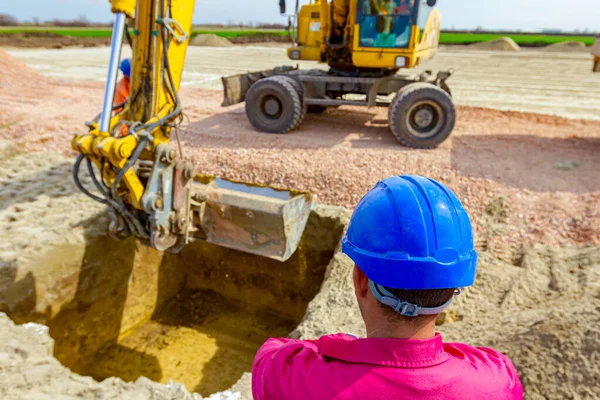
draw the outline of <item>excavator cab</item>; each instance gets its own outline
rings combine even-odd
[[[288,58],[295,60],[310,60],[328,62],[330,66],[345,69],[353,68],[386,69],[413,68],[421,62],[434,56],[439,45],[440,15],[435,6],[436,0],[317,0],[316,2],[302,7],[298,12],[297,25],[297,40],[293,47],[288,49]]]

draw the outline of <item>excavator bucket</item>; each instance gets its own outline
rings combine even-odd
[[[222,106],[225,107],[237,104],[243,102],[249,89],[254,83],[263,78],[271,76],[275,74],[289,71],[295,69],[295,68],[287,66],[285,67],[280,67],[273,69],[253,72],[225,77],[221,77],[222,81],[224,93],[224,98]]]
[[[221,179],[214,179],[208,184],[195,183],[191,193],[199,193],[203,200],[198,216],[202,240],[221,246],[283,261],[287,260],[295,251],[299,243],[313,205],[315,196],[309,193],[288,191],[239,183]]]

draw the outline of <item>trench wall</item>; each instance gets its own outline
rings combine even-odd
[[[170,300],[182,291],[211,290],[231,300],[239,302],[256,309],[266,309],[298,322],[302,319],[308,303],[319,290],[327,267],[346,225],[340,219],[329,215],[327,207],[319,206],[310,216],[304,236],[296,253],[284,263],[223,248],[202,242],[192,243],[179,254],[162,253],[142,245],[133,239],[117,241],[105,234],[107,220],[101,210],[88,218],[78,240],[61,241],[60,230],[53,241],[35,253],[4,260],[0,271],[0,311],[5,312],[17,323],[33,321],[49,326],[51,335],[55,340],[55,356],[74,372],[85,373],[90,356],[107,346],[116,342],[130,331],[150,319]]]

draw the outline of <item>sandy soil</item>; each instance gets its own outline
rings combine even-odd
[[[594,399],[600,397],[600,248],[596,246],[581,249],[546,245],[527,246],[519,259],[511,259],[478,241],[479,260],[476,284],[465,291],[438,320],[440,330],[447,341],[462,341],[475,345],[492,346],[506,353],[515,363],[524,386],[527,399]],[[99,383],[90,378],[72,374],[52,357],[52,342],[41,326],[17,327],[0,313],[0,397],[10,399],[99,398],[147,399],[149,390],[157,400],[191,398],[182,388],[174,384],[160,385],[143,378],[129,384],[113,377]],[[0,218],[3,222],[2,241],[7,245],[21,246],[22,251],[11,255],[17,265],[40,249],[22,245],[44,237],[48,248],[57,247],[66,241],[83,240],[83,234],[72,228],[88,223],[89,215],[72,213],[73,203],[77,209],[90,210],[91,201],[71,190],[65,190],[47,212],[39,212],[44,209],[43,199],[61,184],[52,180],[55,174],[65,179],[68,171],[61,156],[33,153],[9,157],[5,151],[0,167],[9,171],[29,168],[37,163],[40,170],[28,179],[32,185],[39,185],[41,194],[15,199],[14,203],[3,203]],[[323,334],[341,331],[364,335],[364,328],[352,292],[351,272],[352,263],[338,248],[327,269],[321,290],[309,305],[303,321],[290,335],[295,338],[315,338]],[[167,352],[167,347],[181,345],[183,327],[155,334],[150,322],[133,336],[125,337],[123,344],[137,341],[139,346]],[[492,239],[504,235],[509,228],[506,217],[511,202],[498,199],[488,204],[486,215],[489,223],[480,234]],[[250,399],[250,375],[246,373],[231,390],[214,395],[213,399]],[[346,224],[351,212],[340,208],[319,206],[317,211],[320,219],[329,219],[338,224]],[[212,347],[194,341],[187,349],[197,348],[188,358],[200,357]],[[55,295],[57,287],[38,288],[37,303]],[[24,278],[7,287],[14,292],[23,288]],[[5,271],[7,264],[0,267],[0,284],[6,288]],[[57,279],[58,287],[67,285],[66,281]],[[0,292],[0,304],[3,297],[11,293]],[[152,348],[152,341],[160,342],[160,346]],[[167,358],[162,367],[175,361]],[[112,370],[128,375],[113,365]],[[100,362],[99,369],[108,365]],[[166,369],[164,374],[177,371]],[[59,224],[54,218],[62,216]],[[184,379],[180,374],[173,378]]]
[[[445,183],[458,193],[470,212],[478,231],[486,224],[485,209],[492,200],[500,196],[507,198],[510,204],[508,232],[497,240],[517,254],[523,244],[539,243],[577,245],[600,244],[600,181],[597,177],[600,161],[597,156],[600,146],[600,122],[471,107],[459,107],[457,125],[451,138],[435,150],[415,151],[400,146],[388,131],[386,110],[343,107],[318,115],[309,115],[301,127],[288,135],[271,135],[254,132],[246,119],[243,106],[224,109],[220,107],[221,93],[202,89],[184,88],[181,93],[187,120],[181,132],[186,157],[191,158],[201,172],[223,177],[308,190],[318,195],[321,202],[352,208],[363,194],[379,179],[396,174],[412,173],[430,176]],[[69,155],[73,154],[68,145],[73,133],[82,131],[82,121],[92,118],[100,107],[102,83],[79,82],[67,84],[40,77],[15,60],[5,62],[4,84],[0,86],[0,138],[15,141],[29,151],[50,150]],[[14,91],[14,82],[26,89]]]
[[[465,106],[459,107],[458,124],[452,137],[435,151],[416,151],[400,147],[387,130],[385,110],[369,110],[346,107],[309,117],[299,129],[287,135],[267,135],[252,131],[242,108],[220,109],[220,93],[200,88],[184,88],[182,95],[189,122],[180,132],[186,154],[203,173],[313,191],[323,203],[352,207],[377,180],[394,174],[417,173],[439,179],[457,192],[469,211],[476,229],[476,243],[481,255],[477,284],[466,292],[445,316],[440,328],[446,339],[496,347],[510,355],[520,372],[529,399],[599,398],[600,320],[600,181],[596,175],[600,167],[600,122]],[[100,106],[103,84],[91,82],[60,82],[40,77],[12,58],[3,57],[0,85],[0,135],[27,151],[48,150],[72,156],[68,143],[73,133],[83,130],[82,121],[93,116]],[[310,304],[305,319],[292,336],[306,338],[337,331],[364,333],[350,287],[350,262],[338,251],[328,268],[322,290]],[[42,199],[33,192],[12,202],[13,193],[42,185],[65,158],[34,154],[1,171],[5,221],[16,218],[17,208],[33,211]],[[75,220],[52,226],[60,210],[56,208],[53,213],[27,213],[17,234],[3,230],[2,240],[11,252],[39,231],[60,242]],[[21,378],[31,365],[20,359],[2,356],[15,371]],[[85,209],[84,203],[69,206],[69,200],[85,201],[69,193],[59,197],[66,216],[72,208]],[[38,164],[42,171],[17,179],[23,186],[16,189],[13,177],[27,172]],[[348,219],[348,211],[333,209],[331,218]],[[248,394],[248,375],[235,387]],[[37,390],[48,381],[42,380],[27,390]],[[21,334],[11,330],[5,344]],[[72,379],[62,371],[56,382]],[[51,374],[60,368],[54,364]]]
[[[26,399],[53,400],[60,398],[65,400],[86,399],[111,400],[115,399],[136,400],[158,399],[163,400],[202,400],[199,394],[189,394],[181,384],[172,382],[162,385],[143,377],[129,384],[117,378],[110,378],[99,383],[90,378],[74,374],[60,364],[52,355],[54,341],[50,338],[46,326],[35,324],[15,325],[4,313],[0,313],[0,373],[0,396],[5,400],[22,400]],[[209,400],[240,400],[240,394],[228,391],[210,396]]]
[[[600,74],[591,73],[592,60],[589,52],[550,52],[539,49],[525,48],[518,52],[472,50],[469,46],[442,47],[436,57],[408,74],[418,73],[427,68],[434,71],[454,68],[455,74],[448,82],[453,92],[456,104],[548,114],[575,118],[600,119]],[[293,62],[286,57],[284,46],[260,46],[251,45],[223,48],[189,47],[183,79],[183,87],[189,87],[221,90],[220,76],[273,68],[280,65],[297,65],[305,69],[316,68],[320,65],[310,62]],[[108,48],[67,48],[60,50],[12,49],[8,52],[45,75],[63,79],[91,80],[104,81],[108,59]],[[123,54],[128,56],[129,50],[124,48]]]

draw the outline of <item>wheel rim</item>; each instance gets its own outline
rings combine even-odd
[[[261,103],[261,107],[263,111],[264,115],[270,119],[278,119],[281,115],[283,110],[283,106],[280,100],[276,97],[272,95],[266,95]]]
[[[408,120],[406,125],[412,136],[422,139],[427,139],[436,135],[443,124],[444,120],[444,115],[442,109],[438,103],[431,100],[422,100],[412,105],[406,114]]]

